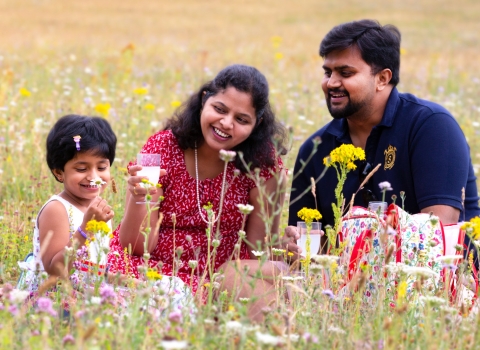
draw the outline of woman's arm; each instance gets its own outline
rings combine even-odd
[[[256,248],[249,247],[250,258],[255,259],[251,251],[257,249],[258,243],[259,241],[263,250],[265,246],[265,237],[269,234],[273,235],[275,234],[279,235],[279,225],[284,201],[287,178],[285,169],[281,171],[266,181],[260,188],[257,186],[250,191],[250,204],[254,206],[254,210],[249,215],[246,226],[246,239]]]
[[[132,255],[142,256],[145,252],[144,248],[145,238],[143,233],[147,227],[150,227],[150,233],[148,234],[147,251],[151,254],[158,242],[158,229],[157,225],[159,218],[158,204],[151,207],[156,209],[151,212],[149,226],[145,223],[147,216],[147,209],[146,204],[137,204],[137,202],[144,200],[147,190],[139,185],[144,176],[136,176],[137,171],[141,170],[141,166],[136,165],[129,167],[129,178],[127,182],[126,205],[124,216],[120,228],[119,237],[122,247],[130,249]],[[154,203],[158,202],[159,197],[163,195],[163,189],[151,188],[150,193],[152,197],[151,202]],[[161,170],[161,176],[166,174],[165,170]]]

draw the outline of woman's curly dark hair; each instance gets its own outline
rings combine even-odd
[[[213,80],[206,83],[183,104],[167,122],[165,129],[171,129],[178,141],[180,148],[184,149],[197,147],[203,144],[204,140],[200,123],[200,117],[203,106],[208,98],[233,86],[237,90],[251,95],[256,115],[256,124],[250,136],[240,144],[233,148],[234,151],[243,153],[243,159],[250,169],[259,168],[263,166],[273,166],[276,162],[276,153],[283,155],[287,152],[286,142],[287,134],[285,127],[276,119],[269,102],[269,89],[266,77],[255,68],[250,66],[235,64],[222,69]],[[234,165],[243,172],[249,171],[237,155]]]

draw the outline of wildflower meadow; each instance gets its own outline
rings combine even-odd
[[[261,311],[265,320],[259,324],[248,320],[248,309],[255,298],[240,298],[216,291],[216,274],[205,287],[207,299],[195,298],[181,310],[172,308],[174,296],[157,288],[164,277],[155,270],[145,271],[145,282],[126,286],[98,283],[90,290],[75,293],[68,282],[48,279],[41,288],[45,293],[34,306],[28,302],[28,292],[15,288],[21,272],[18,263],[31,251],[34,222],[39,209],[51,195],[63,189],[51,174],[45,159],[45,141],[48,132],[58,118],[69,113],[106,117],[118,138],[116,158],[111,169],[116,188],[108,187],[103,195],[115,210],[114,227],[120,222],[124,211],[127,173],[126,167],[148,139],[196,88],[232,62],[256,66],[269,80],[272,105],[279,119],[290,129],[290,150],[283,158],[286,167],[292,170],[298,148],[309,135],[331,120],[320,85],[324,70],[318,52],[321,39],[335,24],[367,17],[396,25],[402,34],[400,90],[440,103],[452,112],[468,139],[475,175],[480,176],[480,71],[476,69],[480,55],[480,2],[476,0],[347,0],[340,2],[321,0],[148,1],[106,0],[102,1],[28,0],[0,0],[0,265],[0,349],[113,348],[206,349],[480,349],[480,308],[460,297],[463,286],[470,284],[469,262],[451,256],[435,263],[444,271],[440,283],[435,270],[391,263],[391,234],[377,224],[379,243],[388,248],[378,256],[378,269],[367,267],[350,279],[343,260],[334,255],[310,255],[275,280],[275,301]],[[331,171],[349,172],[354,159],[338,162],[339,157],[325,160]],[[277,248],[256,254],[260,262],[286,253]],[[480,224],[477,219],[464,227],[474,239],[480,238]],[[287,223],[290,177],[281,222],[281,235]],[[307,225],[320,217],[317,212],[302,212]],[[452,298],[449,279],[457,274],[457,291]],[[334,206],[340,227],[342,197]],[[252,209],[238,202],[245,216]],[[427,223],[434,230],[438,223],[432,217]],[[326,233],[335,242],[334,231]],[[197,262],[191,261],[192,272]],[[360,160],[361,154],[351,151]]]

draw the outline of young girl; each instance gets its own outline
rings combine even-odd
[[[115,157],[116,137],[107,121],[101,118],[75,115],[68,115],[59,119],[49,133],[46,144],[48,165],[56,180],[63,184],[64,189],[60,194],[52,196],[43,206],[39,212],[35,224],[33,240],[34,261],[30,264],[25,281],[30,292],[36,291],[46,276],[44,272],[53,276],[67,277],[74,258],[70,258],[70,265],[65,267],[66,253],[72,247],[81,250],[89,236],[86,229],[87,222],[92,220],[108,222],[115,216],[112,208],[100,195],[110,181],[110,167]],[[105,262],[105,254],[102,250],[108,247],[108,236],[95,237],[88,249],[91,261],[81,261],[80,270],[103,269]],[[77,269],[70,278],[74,285],[78,285],[84,275]]]
[[[159,179],[162,188],[151,190],[152,202],[156,202],[160,195],[165,196],[157,211],[152,211],[145,251],[145,236],[140,232],[146,230],[142,222],[147,214],[146,205],[136,204],[143,199],[147,191],[140,183],[143,177],[136,175],[142,166],[130,164],[125,214],[121,224],[114,233],[108,257],[111,271],[132,272],[139,278],[139,267],[144,264],[144,257],[149,257],[148,266],[158,268],[163,275],[169,276],[176,275],[195,292],[208,265],[209,248],[212,252],[213,239],[217,239],[215,253],[211,260],[215,271],[232,258],[236,244],[240,241],[239,232],[243,226],[243,214],[238,210],[237,204],[251,204],[254,208],[248,217],[245,227],[246,239],[252,246],[242,243],[239,248],[239,258],[244,259],[254,258],[252,251],[263,245],[266,235],[265,217],[261,217],[260,213],[269,213],[273,217],[270,233],[278,233],[279,215],[284,196],[284,172],[282,160],[277,156],[275,148],[284,153],[286,133],[284,127],[276,120],[269,103],[268,94],[268,84],[264,76],[255,68],[242,65],[233,65],[224,69],[211,81],[203,85],[168,122],[166,129],[151,136],[141,151],[143,153],[159,153],[161,157],[161,167],[167,173]],[[266,195],[276,199],[274,203],[260,196],[260,191],[252,177],[256,168],[264,181]],[[215,217],[210,243],[207,238],[208,216],[205,206],[210,206]],[[220,158],[221,150],[231,150],[237,152],[237,157],[225,167],[225,162]],[[216,226],[220,222],[220,234],[216,236]],[[174,256],[180,256],[179,262],[174,264]],[[163,213],[163,221],[159,222],[159,213]],[[243,152],[243,162],[238,153]],[[221,204],[222,192],[225,198]]]

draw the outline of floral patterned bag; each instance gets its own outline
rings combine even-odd
[[[457,235],[450,236],[446,239],[443,226],[437,217],[427,214],[409,214],[397,206],[393,204],[389,207],[385,217],[380,217],[375,213],[361,207],[355,207],[343,217],[341,231],[339,235],[343,250],[340,258],[341,266],[348,266],[347,281],[351,280],[360,268],[368,275],[365,293],[365,297],[369,299],[376,295],[377,288],[385,281],[386,274],[382,273],[387,268],[392,267],[389,282],[394,283],[396,275],[401,271],[409,276],[407,280],[407,292],[414,288],[415,274],[422,274],[426,278],[426,284],[435,288],[445,288],[446,283],[450,292],[451,300],[458,298],[455,269],[458,263],[462,258],[462,253],[449,246],[453,243],[463,246],[464,240],[464,233],[458,228]],[[458,259],[450,256],[451,263],[447,265],[445,259],[446,243],[447,239],[450,243],[447,250],[450,254],[459,255]],[[462,298],[472,302],[474,298],[473,293],[462,293]],[[389,257],[392,261],[386,266],[385,262]],[[479,282],[475,282],[476,290]]]

